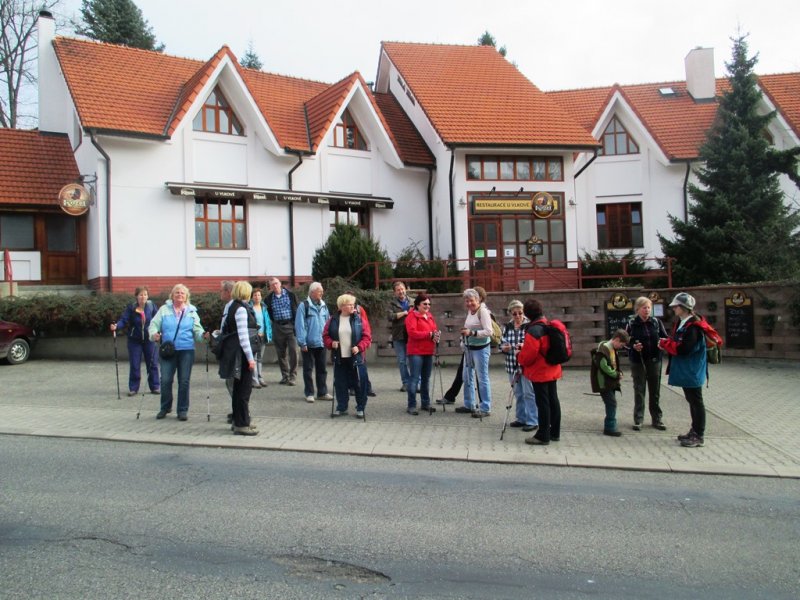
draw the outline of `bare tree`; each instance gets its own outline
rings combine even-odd
[[[41,10],[50,10],[57,6],[61,0],[1,0],[0,5],[0,22],[2,29],[0,40],[0,126],[7,128],[15,128],[21,123],[35,120],[35,114],[26,115],[20,111],[24,89],[35,84],[36,80],[35,68],[37,41],[35,33],[38,16]]]

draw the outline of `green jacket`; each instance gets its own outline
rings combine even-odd
[[[599,392],[620,390],[620,381],[621,373],[619,366],[617,353],[610,341],[601,342],[593,353],[592,368],[592,390]]]

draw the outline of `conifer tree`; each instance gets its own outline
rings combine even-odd
[[[798,172],[800,148],[781,151],[771,146],[765,131],[776,113],[758,114],[761,96],[753,70],[758,57],[748,58],[747,36],[740,36],[733,40],[732,61],[726,64],[729,86],[720,99],[715,121],[700,152],[701,166],[695,172],[700,185],[689,185],[691,201],[687,222],[669,215],[675,239],[659,236],[664,255],[677,259],[673,271],[676,284],[680,286],[733,282],[737,283],[792,278],[800,275],[800,214],[786,202],[779,181],[779,173],[787,174],[800,188]]]
[[[255,51],[252,40],[249,40],[247,49],[240,62],[241,66],[247,68],[258,70],[262,70],[263,64],[259,57]]]
[[[94,40],[148,50],[164,51],[164,44],[158,44],[150,26],[144,18],[140,10],[132,0],[82,0],[82,6],[80,10],[83,23],[74,23],[76,33]]]

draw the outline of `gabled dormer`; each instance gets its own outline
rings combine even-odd
[[[211,133],[216,133],[240,136],[245,136],[244,127],[220,88],[216,86],[206,98],[201,108],[197,112],[193,120],[193,130]]]

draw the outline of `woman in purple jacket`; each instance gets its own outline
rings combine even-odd
[[[127,345],[130,367],[128,396],[135,396],[139,391],[141,376],[141,361],[144,356],[148,379],[148,383],[151,393],[160,394],[160,385],[157,350],[157,344],[150,340],[147,329],[158,308],[149,298],[149,293],[147,287],[139,287],[135,289],[136,302],[127,306],[118,322],[110,325],[112,333],[119,329],[127,328]]]

